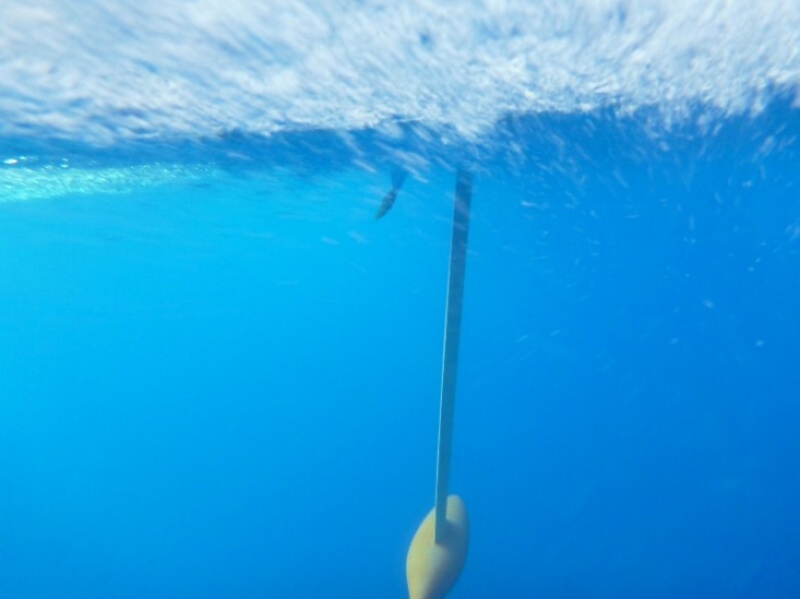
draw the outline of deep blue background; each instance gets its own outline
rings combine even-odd
[[[430,163],[408,180],[392,212],[377,223],[371,217],[388,185],[388,170],[362,170],[318,132],[281,141],[283,152],[264,154],[261,167],[226,168],[200,184],[170,184],[123,194],[68,196],[0,204],[0,595],[4,597],[404,597],[404,555],[414,530],[432,504],[440,358],[453,176],[444,151],[429,148]],[[800,386],[800,115],[778,100],[764,114],[654,131],[645,115],[623,118],[608,114],[511,118],[498,125],[495,139],[472,153],[475,181],[451,489],[464,497],[472,520],[470,557],[452,597],[788,597],[800,594],[800,458],[798,390]],[[427,157],[417,139],[409,150]],[[196,147],[184,159],[203,156]]]

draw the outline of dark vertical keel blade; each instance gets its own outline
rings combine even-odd
[[[467,555],[469,536],[466,508],[460,497],[448,494],[459,344],[472,184],[470,172],[459,169],[456,181],[445,321],[438,449],[436,473],[435,506],[425,518],[412,539],[406,559],[406,577],[410,599],[443,599],[457,581],[463,569]]]
[[[459,169],[456,181],[445,321],[442,379],[440,403],[440,413],[435,497],[435,542],[439,542],[444,538],[450,466],[453,423],[463,291],[469,226],[472,178],[468,171]]]

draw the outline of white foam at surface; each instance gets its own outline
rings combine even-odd
[[[248,0],[201,0],[177,2],[158,0],[41,0],[35,3],[3,2],[0,6],[0,136],[46,135],[104,144],[127,138],[207,136],[234,129],[263,134],[296,127],[362,128],[397,118],[449,126],[468,136],[479,134],[507,112],[581,111],[612,105],[623,111],[656,105],[667,119],[680,119],[698,104],[725,114],[758,111],[773,88],[796,90],[800,84],[800,2],[780,0],[627,0],[543,0],[408,0],[403,2],[307,0],[252,2]]]
[[[125,194],[130,192],[172,184],[184,185],[200,181],[206,182],[220,176],[220,172],[210,167],[167,164],[150,164],[121,167],[88,169],[80,168],[71,168],[66,164],[56,165],[28,166],[23,163],[20,167],[15,164],[12,168],[0,168],[0,203],[47,199],[60,196]]]

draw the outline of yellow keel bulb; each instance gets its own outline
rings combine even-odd
[[[463,501],[457,496],[451,495],[447,498],[446,515],[447,526],[439,544],[434,542],[435,518],[435,510],[431,510],[418,529],[413,538],[408,552],[406,566],[407,581],[410,599],[442,599],[453,586],[461,573],[466,559],[468,543],[468,524],[466,511]]]

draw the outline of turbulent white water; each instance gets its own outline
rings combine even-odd
[[[302,1],[201,0],[178,2],[155,0],[41,0],[35,3],[3,2],[0,6],[0,136],[59,136],[102,145],[129,138],[206,136],[233,130],[264,133],[299,127],[362,128],[399,118],[452,127],[465,136],[477,135],[507,112],[580,111],[611,105],[625,111],[655,105],[668,120],[680,119],[689,107],[700,105],[724,114],[757,111],[777,88],[795,94],[800,84],[800,3],[781,0],[621,0],[544,0],[409,0],[404,2],[308,0]]]
[[[109,168],[95,168],[91,169],[71,168],[68,162],[56,165],[51,164],[27,166],[24,159],[8,165],[18,159],[7,159],[0,168],[0,203],[40,199],[66,195],[115,194],[122,194],[151,187],[173,183],[185,184],[195,182],[212,180],[220,174],[216,170],[204,167],[190,167],[182,165],[165,164],[140,165]]]

